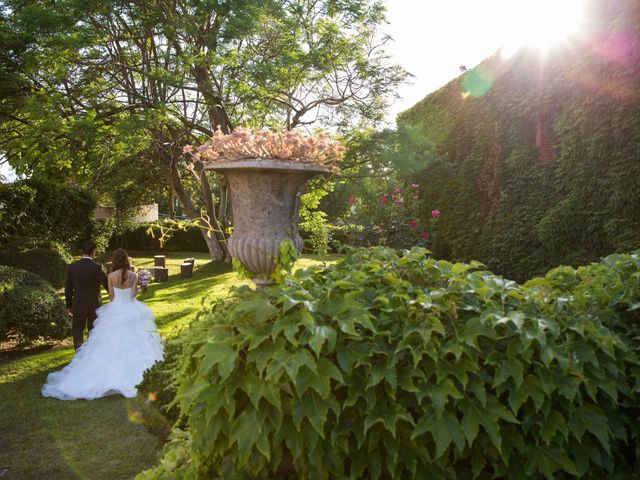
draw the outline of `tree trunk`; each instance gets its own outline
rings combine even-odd
[[[223,103],[223,99],[215,92],[208,72],[206,68],[200,65],[194,65],[192,68],[193,75],[199,90],[204,96],[207,106],[207,112],[214,131],[218,128],[224,133],[227,134],[231,132],[232,126]],[[222,241],[225,254],[225,262],[231,262],[231,257],[226,245],[226,240],[224,237],[224,232],[220,231],[220,227],[225,228],[229,225],[226,218],[226,207],[228,191],[228,186],[221,188],[220,217],[216,215],[215,207],[213,203],[211,191],[206,175],[202,171],[202,166],[197,170],[200,175],[206,205],[208,214],[215,222],[219,245]],[[225,184],[227,180],[222,180]]]
[[[229,227],[229,223],[227,217],[228,205],[229,191],[229,187],[228,182],[224,176],[219,176],[218,184],[220,191],[220,198],[218,206],[218,219],[221,225],[222,229],[225,230]]]
[[[175,207],[174,203],[175,199],[173,187],[169,184],[168,199],[168,214],[170,219],[173,220],[175,219]]]
[[[206,243],[211,257],[213,261],[222,261],[227,262],[229,255],[225,248],[223,249],[221,244],[218,240],[215,234],[211,233],[208,226],[202,226],[200,230]]]
[[[206,210],[210,223],[210,227],[214,229],[212,233],[217,242],[224,253],[225,261],[230,261],[230,255],[227,248],[226,237],[223,231],[217,217],[215,206],[213,198],[213,193],[204,168],[204,164],[198,161],[195,165],[196,172],[199,176],[203,194]]]
[[[224,105],[223,99],[217,94],[212,85],[210,77],[206,68],[199,65],[192,66],[192,73],[196,82],[198,89],[202,94],[205,100],[207,107],[207,112],[214,131],[219,127],[224,134],[230,133],[232,129],[231,123]]]
[[[216,235],[214,234],[209,235],[210,231],[208,225],[201,219],[202,217],[193,205],[182,183],[179,171],[175,162],[162,162],[162,170],[180,203],[186,215],[193,220],[196,220],[208,248],[212,261],[225,261],[228,255],[225,248],[224,250]],[[205,198],[207,197],[205,192]]]

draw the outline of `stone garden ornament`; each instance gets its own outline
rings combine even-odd
[[[344,156],[345,148],[339,143],[323,135],[307,136],[297,132],[278,133],[262,130],[254,132],[240,128],[228,135],[217,131],[209,142],[196,149],[189,146],[184,149],[196,159],[205,163],[205,168],[225,175],[229,183],[233,221],[233,232],[228,241],[229,253],[236,259],[253,275],[252,281],[260,288],[274,283],[273,274],[276,268],[281,243],[290,238],[298,251],[302,250],[303,240],[299,235],[297,226],[300,195],[307,181],[314,176],[338,171],[337,164]]]

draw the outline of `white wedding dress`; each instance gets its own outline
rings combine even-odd
[[[114,300],[96,310],[97,317],[88,338],[77,351],[75,357],[63,370],[50,374],[41,392],[45,396],[66,400],[85,399],[89,400],[114,394],[120,394],[129,398],[136,396],[136,385],[142,381],[143,372],[163,357],[163,342],[156,329],[153,313],[145,304],[136,300],[133,287],[128,288],[114,288]]]

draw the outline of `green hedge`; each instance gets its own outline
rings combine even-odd
[[[134,251],[156,251],[161,250],[159,242],[157,238],[153,238],[146,232],[151,224],[141,224],[132,229],[120,234],[112,236],[109,245],[109,249],[122,248]],[[179,230],[172,232],[171,236],[165,243],[162,250],[169,251],[179,251],[208,252],[208,248],[200,230],[196,227],[189,227],[185,230]]]
[[[17,337],[19,341],[27,341],[42,338],[62,339],[70,332],[70,323],[64,304],[55,290],[39,276],[28,271],[4,266],[0,266],[0,340]]]
[[[623,476],[637,466],[639,385],[636,330],[619,328],[637,312],[640,253],[608,259],[591,268],[601,298],[596,302],[582,299],[590,290],[588,276],[563,268],[524,286],[479,269],[481,264],[450,263],[429,258],[425,250],[415,249],[400,256],[390,248],[356,249],[337,265],[298,271],[281,285],[261,291],[240,288],[226,301],[212,304],[193,323],[174,377],[178,380],[177,402],[187,422],[186,430],[176,429],[158,468],[139,475],[140,479],[199,478],[295,478],[536,479],[603,478],[612,471]],[[610,319],[610,308],[620,310],[620,322]]]
[[[548,52],[542,62],[538,52],[525,49],[507,61],[496,55],[428,96],[398,117],[399,125],[421,128],[423,136],[434,144],[438,162],[425,158],[422,171],[410,178],[425,188],[424,202],[442,210],[438,240],[433,248],[435,254],[461,260],[480,259],[491,269],[510,278],[524,280],[543,273],[557,264],[582,265],[615,251],[629,251],[640,247],[640,161],[640,118],[634,92],[640,91],[640,68],[638,62],[615,61],[601,53],[610,46],[590,44],[627,33],[632,37],[640,35],[638,10],[631,1],[609,2],[590,2],[601,9],[592,18],[601,37]],[[540,113],[544,117],[543,125],[558,157],[546,164],[539,164],[536,143],[536,124]]]
[[[96,205],[96,200],[89,192],[83,191],[60,184],[40,180],[28,179],[9,184],[0,184],[0,234],[6,235],[29,236],[54,240],[69,245],[78,245],[92,236],[93,222],[93,211]]]
[[[62,258],[68,263],[73,262],[73,257],[67,248],[62,243],[52,240],[44,239],[36,237],[14,236],[9,236],[5,237],[0,237],[0,249],[13,250],[20,250],[20,251],[37,248],[44,248],[54,250],[59,253]]]
[[[67,267],[74,259],[61,243],[29,237],[14,237],[0,242],[0,264],[20,268],[35,273],[57,288],[64,286]]]

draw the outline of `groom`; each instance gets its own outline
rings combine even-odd
[[[100,290],[101,285],[108,291],[107,277],[100,265],[93,261],[96,245],[91,241],[86,241],[82,246],[83,255],[81,259],[69,265],[65,283],[65,297],[68,314],[73,317],[72,324],[72,331],[75,350],[82,346],[85,324],[89,332],[93,327],[93,323],[96,317],[96,309],[101,305]]]

